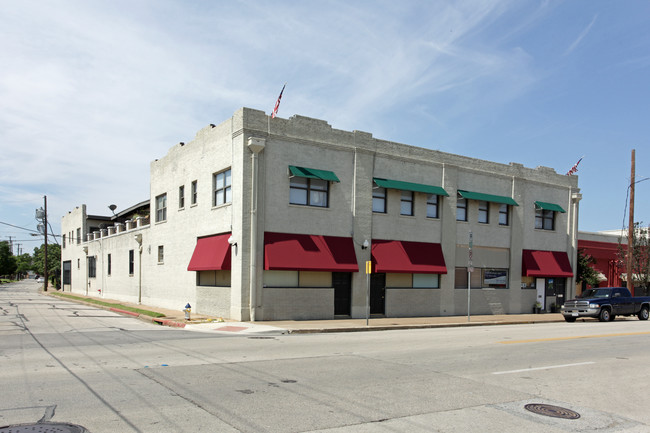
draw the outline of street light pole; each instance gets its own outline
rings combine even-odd
[[[630,208],[629,217],[628,238],[627,267],[626,271],[627,275],[627,288],[634,297],[633,268],[633,246],[634,224],[634,208],[635,186],[635,149],[632,149],[631,158],[631,170],[630,193]]]

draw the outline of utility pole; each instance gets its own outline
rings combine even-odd
[[[44,247],[44,291],[48,291],[48,258],[47,253],[48,237],[47,226],[48,228],[47,213],[47,196],[44,196],[44,238],[45,236]]]
[[[12,256],[13,254],[13,243],[12,238],[13,238],[12,236],[8,236],[9,240],[10,249]]]
[[[633,247],[634,225],[634,211],[635,189],[635,149],[632,149],[631,156],[631,169],[630,192],[630,210],[629,217],[628,238],[627,267],[626,271],[627,275],[627,288],[634,297],[633,268]]]

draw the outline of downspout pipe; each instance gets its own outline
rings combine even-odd
[[[256,321],[257,293],[257,258],[258,254],[257,231],[257,219],[258,175],[258,160],[257,155],[265,149],[265,139],[261,138],[249,137],[247,143],[248,147],[251,152],[251,193],[250,216],[250,257],[249,280],[250,287],[249,300],[249,320],[252,322]]]

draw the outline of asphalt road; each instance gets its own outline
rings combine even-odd
[[[226,336],[162,327],[99,309],[40,295],[33,281],[0,286],[0,426],[42,422],[68,423],[85,427],[90,432],[525,432],[650,432],[648,380],[650,323],[634,319],[611,322],[562,323],[327,334],[308,334],[268,336]],[[565,419],[536,414],[524,408],[528,404],[551,405],[551,414],[580,414],[579,419]]]

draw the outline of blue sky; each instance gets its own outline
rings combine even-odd
[[[57,234],[62,214],[85,202],[91,214],[111,214],[107,206],[114,203],[120,210],[149,198],[149,163],[180,141],[190,141],[201,127],[225,120],[243,105],[270,113],[283,83],[288,82],[278,115],[285,118],[298,114],[328,121],[336,129],[365,131],[383,139],[504,163],[517,162],[529,167],[548,166],[563,174],[583,155],[578,174],[581,191],[580,230],[593,231],[622,228],[630,175],[630,151],[635,148],[637,180],[650,177],[650,3],[644,0],[506,1],[256,1],[86,0],[18,1],[0,0],[0,199],[0,222],[35,229],[34,211],[47,194],[49,217]],[[636,184],[636,221],[650,222],[650,183]],[[0,240],[17,239],[28,252],[42,242],[23,231],[0,223]]]

